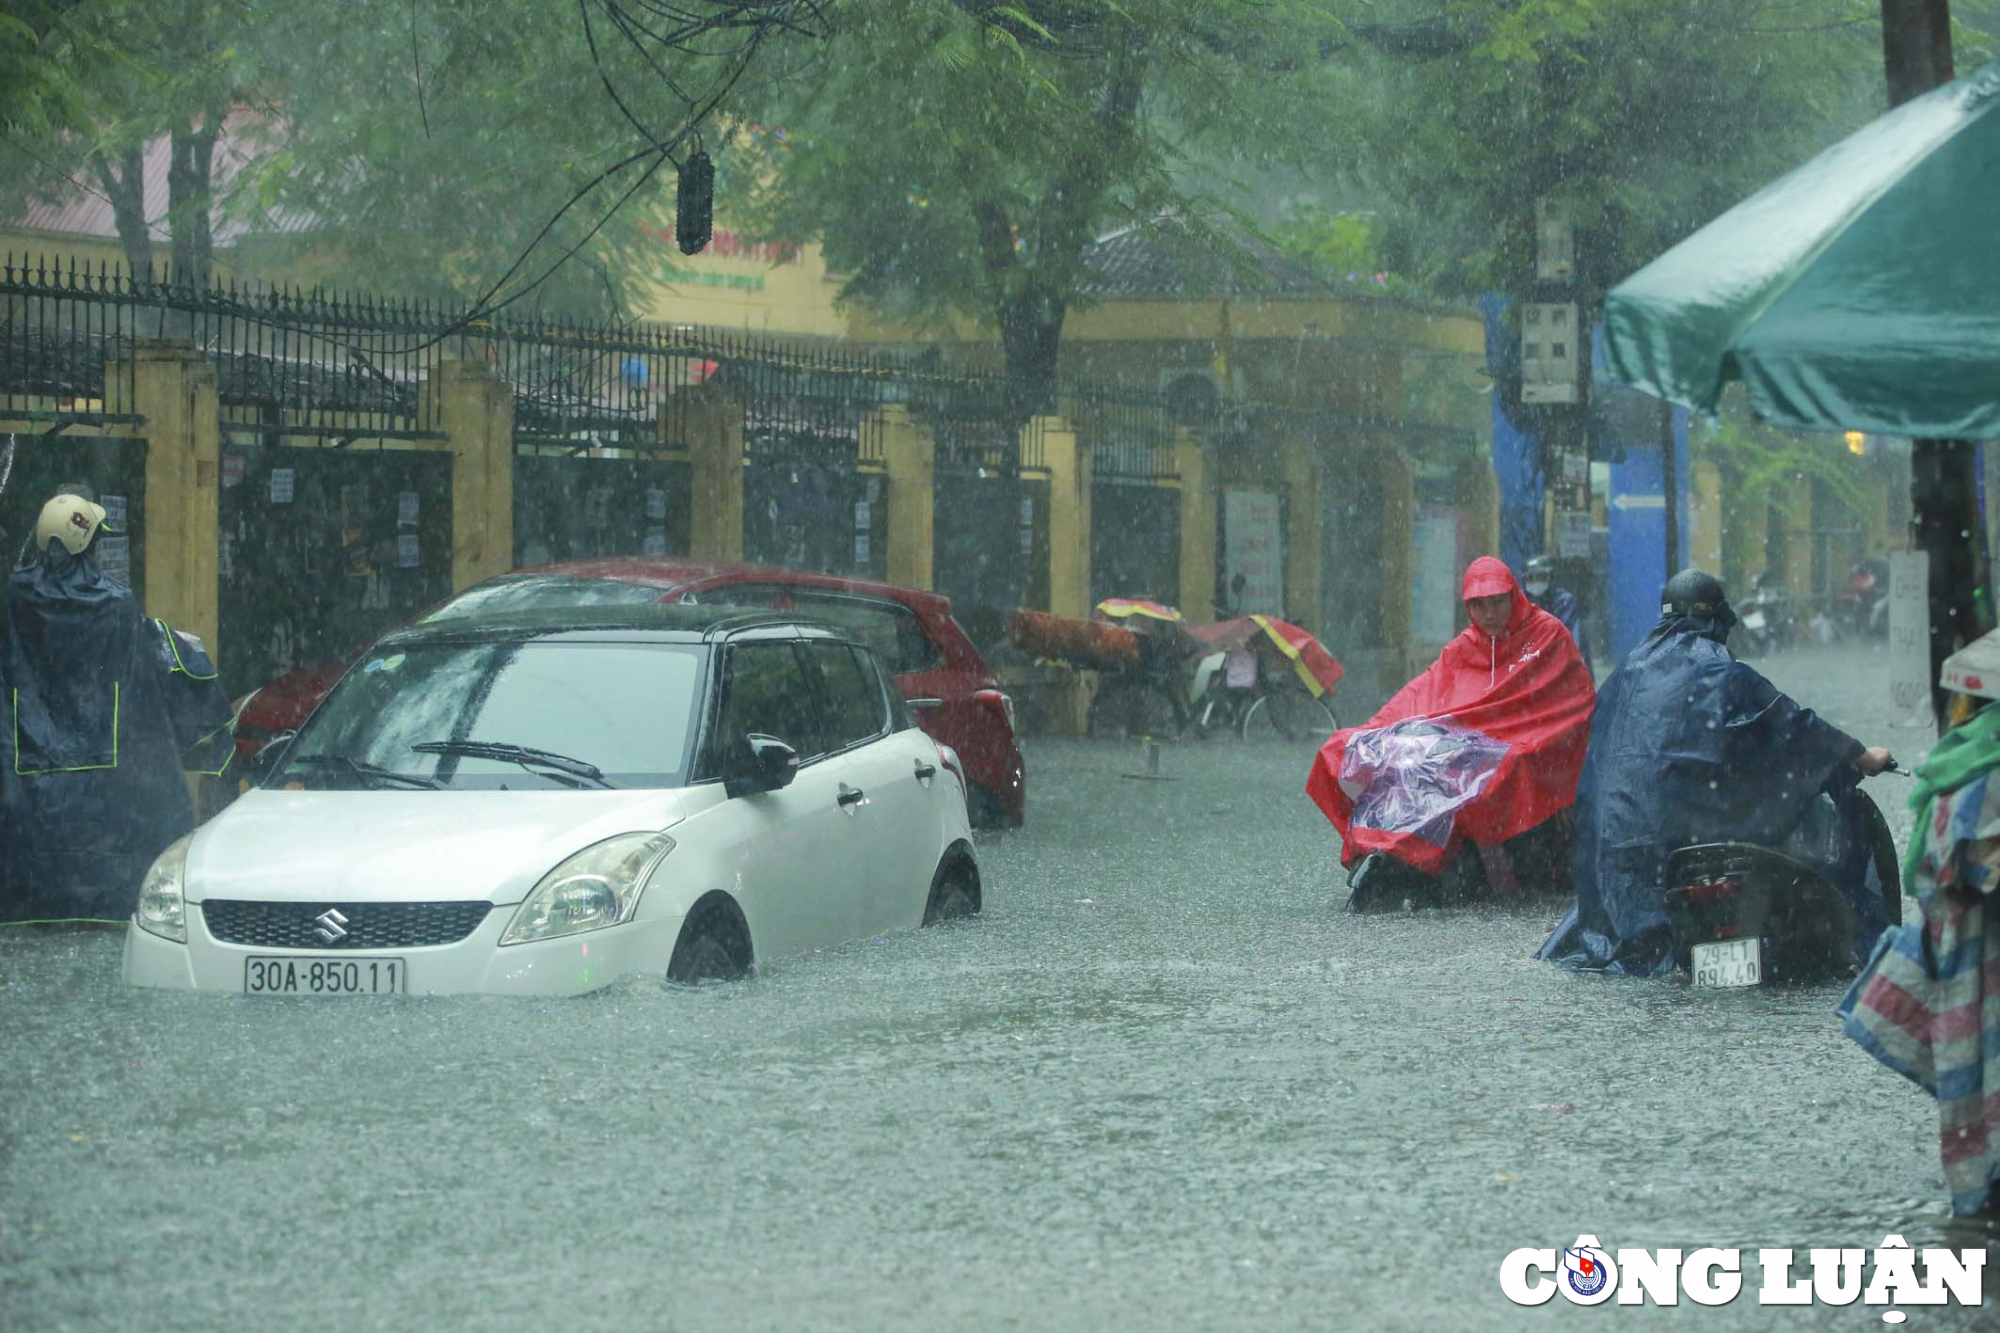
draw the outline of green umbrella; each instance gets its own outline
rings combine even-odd
[[[1691,408],[1711,412],[1729,380],[1744,380],[1757,416],[1778,424],[1941,439],[2000,439],[2000,62],[1896,108],[1740,204],[1610,291],[1604,306],[1607,368],[1615,379]]]

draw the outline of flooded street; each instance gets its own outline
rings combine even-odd
[[[1527,1315],[1502,1298],[1495,1272],[1509,1250],[1597,1236],[1609,1247],[1779,1246],[1994,1243],[1946,1217],[1930,1105],[1843,1039],[1831,1011],[1842,987],[1696,994],[1685,985],[1580,979],[1531,960],[1559,907],[1350,919],[1330,828],[1300,793],[1308,752],[1222,746],[1171,750],[1162,783],[1123,779],[1139,760],[1127,746],[1041,741],[1032,747],[1029,827],[985,842],[986,918],[783,963],[752,981],[671,993],[645,983],[582,1001],[268,1001],[132,991],[118,983],[119,936],[0,935],[0,1326],[19,1328],[1073,1329],[1509,1328],[1601,1318],[1557,1302]],[[1919,733],[1886,731],[1886,674],[1871,662],[1810,652],[1771,665],[1774,678],[1863,738],[1918,758]],[[1769,1310],[1747,1294],[1701,1316],[1703,1328],[1880,1327],[1879,1308]],[[1987,1310],[1910,1310],[1910,1328],[1990,1328],[1997,1281],[1989,1265]],[[1906,834],[1905,784],[1882,778],[1870,786]]]

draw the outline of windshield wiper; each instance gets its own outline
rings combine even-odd
[[[613,788],[600,769],[588,762],[537,748],[505,743],[465,740],[443,740],[415,743],[409,748],[420,752],[490,759],[517,763],[525,768],[548,770],[547,775],[574,787],[593,786]]]
[[[436,779],[417,774],[403,773],[337,753],[321,753],[293,757],[289,762],[302,765],[339,766],[366,782],[387,781],[420,788],[438,790],[442,786]]]

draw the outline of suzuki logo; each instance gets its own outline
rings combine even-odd
[[[334,943],[346,937],[348,933],[344,928],[349,919],[336,909],[329,909],[315,919],[317,927],[316,933],[327,943]]]

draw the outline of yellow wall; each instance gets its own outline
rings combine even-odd
[[[668,228],[644,226],[648,240],[657,246],[657,275],[635,284],[641,294],[634,299],[632,315],[646,321],[830,338],[844,337],[848,331],[848,318],[834,307],[839,282],[828,274],[819,246],[792,249],[751,242],[725,225],[719,223],[708,248],[694,256],[681,255]]]

